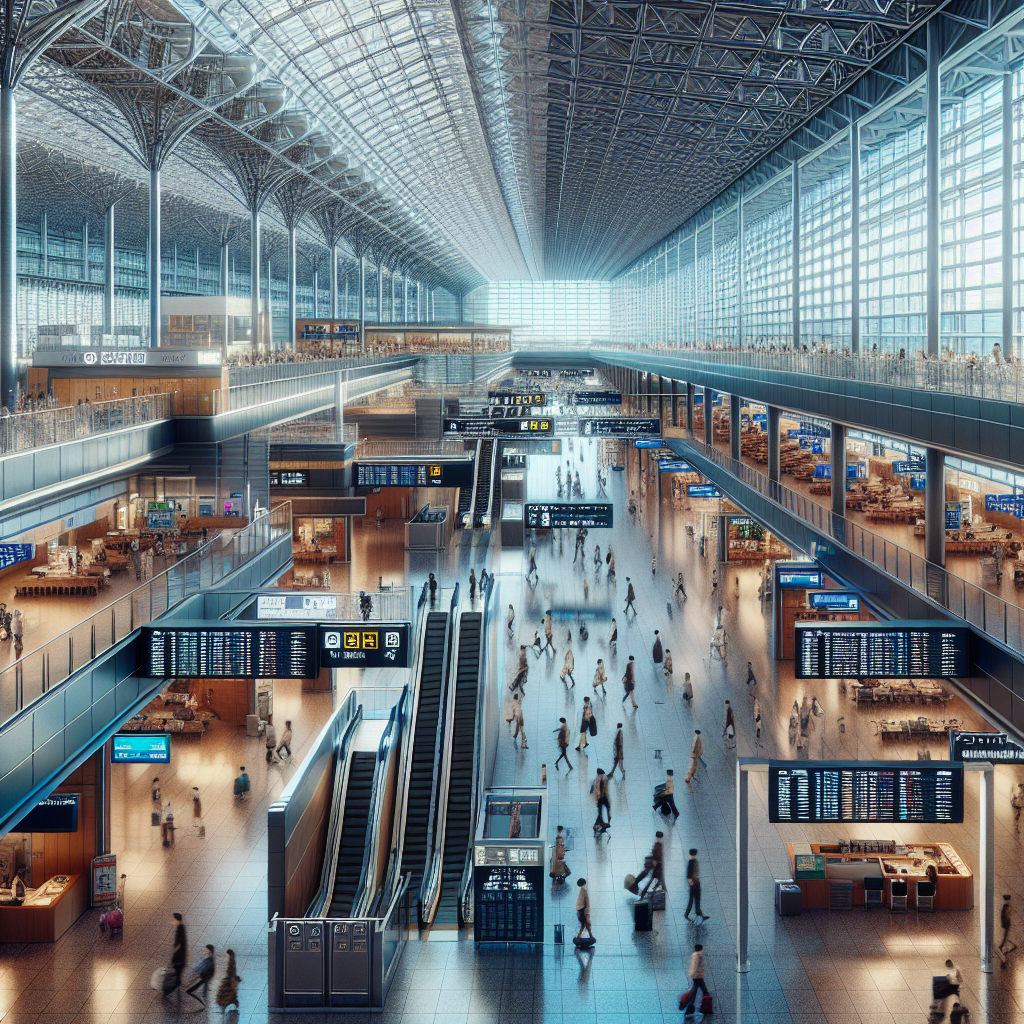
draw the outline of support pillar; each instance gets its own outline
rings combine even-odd
[[[767,406],[766,410],[767,436],[768,472],[768,480],[778,483],[780,479],[780,424],[781,416],[779,407]]]
[[[422,283],[417,281],[416,296],[416,322],[418,325],[421,321],[421,301]]]
[[[925,78],[926,134],[925,142],[926,234],[926,350],[929,356],[938,358],[940,345],[940,294],[941,276],[940,225],[940,192],[941,188],[940,169],[940,68],[941,50],[939,34],[940,19],[931,19],[927,26],[927,65]]]
[[[179,292],[179,273],[178,250],[177,242],[174,241],[172,251],[172,291]]]
[[[87,283],[90,281],[89,250],[89,222],[84,221],[82,231],[82,280]]]
[[[330,278],[330,316],[332,320],[338,319],[339,315],[338,260],[337,245],[332,245],[329,254]]]
[[[937,566],[945,566],[945,486],[944,453],[936,449],[928,447],[925,454],[925,559]]]
[[[266,269],[266,297],[265,310],[266,332],[264,343],[265,350],[269,353],[274,351],[273,307],[272,286],[272,260],[268,257]]]
[[[745,229],[743,187],[740,183],[737,201],[737,347],[742,350],[744,341],[745,261],[744,233]]]
[[[17,271],[16,228],[17,215],[16,192],[17,163],[16,144],[16,108],[14,88],[5,81],[0,86],[0,403],[12,411],[15,407],[17,390],[16,329],[16,293]]]
[[[162,268],[160,173],[158,168],[150,167],[149,202],[149,319],[150,347],[158,347],[161,331],[161,306],[160,301],[162,282],[161,278]]]
[[[678,416],[678,407],[679,391],[678,382],[674,379],[670,381],[671,407],[670,411],[671,417],[671,426],[675,427],[679,427]]]
[[[219,285],[221,294],[226,298],[230,296],[230,248],[229,243],[224,242],[220,248],[219,274],[220,280]]]
[[[406,273],[403,277],[403,297],[402,320],[403,324],[407,324],[409,321],[409,279]]]
[[[833,422],[830,426],[831,433],[830,444],[831,504],[831,511],[834,516],[845,517],[846,511],[845,501],[847,465],[846,442],[846,429],[845,425]]]
[[[692,436],[694,429],[694,413],[696,388],[694,384],[687,382],[685,386],[686,388],[686,422],[685,424],[687,432]]]
[[[313,274],[313,307],[314,319],[319,319],[319,271],[315,268]],[[297,346],[297,337],[294,342]]]
[[[799,162],[794,160],[792,164],[792,237],[791,257],[792,269],[792,343],[794,351],[799,351],[802,341],[800,307],[800,256],[801,252],[800,237],[800,182],[801,176]]]
[[[358,301],[358,312],[360,343],[360,349],[362,352],[365,348],[366,295],[366,261],[365,256],[359,256],[358,281],[359,292]]]
[[[287,228],[287,248],[286,252],[287,274],[287,314],[288,324],[287,347],[293,350],[295,346],[295,324],[297,316],[296,299],[296,231],[294,221]],[[269,287],[269,274],[268,276],[268,289]]]
[[[747,766],[741,762],[746,759],[737,759],[736,768],[736,785],[737,901],[737,973],[746,973],[750,972],[749,953],[749,891],[748,868],[748,817],[749,799]]]
[[[741,413],[742,400],[740,395],[729,395],[730,425],[730,457],[738,462],[741,457],[741,432],[742,428]]]
[[[261,348],[260,297],[260,221],[259,210],[252,210],[250,226],[250,306],[251,328],[251,348],[253,353],[259,352]]]
[[[714,392],[706,386],[703,390],[704,437],[704,441],[707,446],[712,447],[714,442],[713,429],[713,400]]]
[[[1013,75],[1005,73],[1002,80],[1002,148],[1001,249],[1002,275],[1002,349],[1004,357],[1012,354],[1016,360],[1013,325],[1013,124]]]
[[[383,322],[383,265],[378,262],[376,270],[377,298],[376,317],[376,322],[379,323]]]
[[[110,754],[112,741],[108,741],[95,753],[95,853],[99,855],[111,852],[111,759]]]
[[[40,234],[41,269],[41,277],[48,277],[48,218],[45,208],[41,211],[39,228]]]
[[[851,157],[850,170],[851,192],[851,325],[850,348],[853,355],[860,354],[860,234],[860,127],[855,119],[851,124],[850,139]]]
[[[979,874],[979,918],[981,967],[982,973],[991,973],[993,969],[993,939],[995,910],[994,899],[995,890],[994,851],[995,847],[994,824],[994,806],[995,794],[993,766],[989,763],[966,763],[965,770],[980,771]]]
[[[104,221],[104,283],[103,306],[103,334],[115,335],[114,293],[115,285],[115,206],[111,205],[105,212]]]

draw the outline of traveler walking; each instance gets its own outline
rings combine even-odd
[[[693,691],[690,673],[686,672],[684,675],[683,692],[683,699],[689,704],[693,698]]]
[[[668,769],[666,773],[666,781],[655,790],[653,809],[665,814],[667,808],[673,815],[673,821],[677,820],[680,814],[674,800],[674,774],[672,769]]]
[[[736,746],[735,737],[735,721],[733,709],[729,700],[725,700],[725,721],[723,731],[723,736],[726,740],[726,747]]]
[[[179,990],[179,1001],[180,997],[181,976],[185,966],[187,957],[187,938],[182,913],[175,912],[172,916],[175,926],[171,958],[171,966],[174,973],[174,985],[164,989],[163,998],[165,1002],[169,1002],[168,997],[174,990]]]
[[[635,666],[634,657],[630,655],[622,680],[625,692],[622,701],[624,704],[627,698],[631,700],[633,709],[637,709],[637,705],[634,694],[635,688]]]
[[[535,556],[535,549],[531,548],[529,556],[529,564],[528,571],[526,575],[526,579],[528,583],[532,580],[535,585],[539,580],[539,576]]]
[[[1019,783],[1016,790],[1011,798],[1011,804],[1014,814],[1015,831],[1019,834],[1022,810],[1024,810],[1024,783]]]
[[[608,774],[609,780],[613,777],[616,766],[620,769],[623,779],[625,779],[624,761],[623,752],[624,747],[623,726],[621,722],[617,724],[617,729],[613,741],[613,765],[611,770]]]
[[[287,757],[291,758],[292,752],[291,748],[292,738],[292,724],[290,720],[286,720],[284,732],[282,734],[281,740],[276,749],[276,753],[280,758],[282,750],[287,750]]]
[[[652,657],[655,664],[661,664],[663,661],[663,649],[662,642],[660,638],[659,631],[655,629],[654,636],[655,637],[652,650]]]
[[[1000,915],[1000,925],[1003,930],[1002,938],[998,948],[999,953],[1003,954],[1011,952],[1017,948],[1017,944],[1010,941],[1009,937],[1009,933],[1012,926],[1011,894],[1004,894]],[[1007,943],[1009,943],[1009,948],[1006,950]]]
[[[547,611],[543,622],[543,626],[545,638],[545,643],[541,650],[551,649],[553,655],[557,655],[557,651],[554,646],[552,641],[553,637],[553,629],[552,625],[551,612]]]
[[[691,1017],[695,1015],[695,1004],[698,993],[702,992],[706,997],[708,993],[704,980],[704,970],[703,947],[700,943],[695,945],[688,969],[688,973],[691,980],[691,989],[680,998],[680,1008],[684,1010],[684,1017]]]
[[[674,587],[673,595],[677,600],[681,594],[684,601],[687,597],[682,572],[679,572]]]
[[[551,867],[549,875],[557,885],[562,885],[571,872],[565,861],[565,841],[563,825],[558,825],[552,856]]]
[[[216,999],[217,1004],[223,1010],[232,1005],[237,1009],[239,1008],[238,995],[238,987],[242,979],[237,975],[235,955],[233,949],[228,949],[226,970],[218,988]]]
[[[759,699],[755,696],[754,701],[753,712],[755,732],[755,742],[758,746],[761,742],[762,734],[762,714]]]
[[[581,753],[587,747],[589,734],[596,735],[596,723],[594,722],[593,709],[589,697],[584,697],[584,702],[581,719],[579,742],[575,749]]]
[[[514,635],[513,626],[515,618],[515,612],[512,604],[510,603],[508,607],[508,612],[506,620],[506,626],[510,640]]]
[[[690,765],[684,780],[687,784],[691,782],[696,772],[698,764],[702,759],[703,755],[703,747],[700,729],[695,729],[693,741],[691,745],[690,760]]]
[[[428,574],[428,583],[430,598],[430,604],[432,607],[436,603],[437,581],[433,572]]]
[[[477,582],[474,570],[471,568],[469,576],[469,588],[470,600],[471,604],[475,600],[476,592]]]
[[[747,667],[747,674],[746,683],[748,687],[757,685],[757,680],[752,667],[752,663],[748,660]]]
[[[609,651],[613,653],[617,651],[617,624],[614,616],[611,621],[608,643]]]
[[[657,831],[651,852],[645,859],[645,865],[640,874],[635,877],[632,891],[639,894],[642,900],[653,885],[664,890],[664,861],[663,832]],[[638,892],[640,882],[650,874],[650,879],[642,892]]]
[[[235,778],[233,791],[235,798],[240,801],[244,800],[246,795],[250,789],[250,781],[244,765],[239,768],[240,774]]]
[[[512,731],[511,735],[513,742],[516,747],[518,735],[522,734],[523,742],[523,750],[528,749],[527,737],[525,731],[521,697],[513,697],[510,714],[511,716],[509,720],[512,725]]]
[[[670,650],[666,649],[665,653],[663,669],[664,676],[667,683],[671,683],[673,672],[673,664]]]
[[[586,883],[586,879],[580,878],[577,883],[578,887],[578,894],[576,904],[576,912],[580,927],[575,939],[578,944],[581,940],[585,929],[591,944],[595,941],[591,928],[591,917],[590,913],[591,903]]]
[[[689,859],[686,872],[686,877],[689,890],[689,899],[684,915],[689,921],[691,908],[695,911],[695,917],[700,917],[702,921],[707,920],[709,915],[704,915],[701,906],[701,889],[697,851],[694,847],[689,852]]]
[[[564,684],[568,676],[573,688],[575,687],[574,670],[574,656],[571,647],[567,647],[565,654],[560,678]]]
[[[605,833],[611,825],[611,810],[608,796],[607,777],[602,769],[598,768],[596,777],[591,786],[590,791],[593,796],[596,805],[597,813],[593,827],[595,834],[599,835]],[[603,811],[607,810],[607,822],[603,816]]]
[[[214,946],[207,944],[205,948],[205,954],[203,958],[194,968],[197,979],[191,986],[186,989],[186,993],[193,996],[205,1007],[208,994],[209,985],[215,973],[215,953]],[[200,996],[195,993],[202,987],[202,995]]]
[[[637,614],[634,603],[635,601],[635,592],[629,577],[625,578],[628,585],[626,599],[626,603],[623,614],[628,613],[631,607],[635,616]]]
[[[569,728],[567,724],[566,719],[563,717],[559,719],[560,724],[559,728],[555,730],[556,736],[556,743],[560,751],[559,757],[556,759],[555,766],[556,771],[559,770],[559,762],[564,759],[570,772],[574,769],[567,756],[569,740]]]
[[[277,743],[276,729],[273,724],[272,720],[269,716],[266,721],[264,730],[266,751],[266,760],[269,765],[274,759],[275,751]]]
[[[603,659],[598,659],[593,681],[592,685],[595,692],[600,685],[602,692],[602,696],[606,696],[606,685],[608,678],[604,664]]]

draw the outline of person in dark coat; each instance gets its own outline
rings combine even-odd
[[[169,993],[180,989],[182,973],[186,964],[187,956],[187,937],[182,914],[175,912],[172,917],[176,924],[172,950],[171,964],[175,977],[174,985],[163,993],[164,1001],[168,1001]]]
[[[655,638],[653,646],[653,660],[655,664],[661,664],[663,660],[663,647],[660,638],[659,631],[655,629]]]

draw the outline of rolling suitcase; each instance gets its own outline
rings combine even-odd
[[[635,931],[651,931],[653,926],[653,909],[650,901],[646,899],[642,899],[634,902],[633,908],[634,912],[634,927]]]
[[[713,1006],[711,994],[705,994],[702,1000],[700,1010],[701,1014],[706,1016],[713,1014]]]
[[[650,900],[653,911],[664,911],[666,906],[666,890],[660,887],[651,890],[648,899]]]

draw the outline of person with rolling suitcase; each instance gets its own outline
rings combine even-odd
[[[580,878],[577,883],[578,887],[578,894],[576,904],[576,912],[580,927],[573,941],[577,946],[588,947],[594,944],[595,940],[591,928],[591,918],[590,914],[591,904],[585,878]],[[587,931],[587,938],[583,938],[583,931]]]
[[[701,943],[695,945],[688,969],[688,974],[691,980],[691,987],[680,999],[680,1008],[684,1013],[684,1017],[692,1017],[695,1013],[695,1005],[698,992],[702,992],[703,996],[700,1011],[703,1015],[711,1012],[711,999],[704,981],[704,968],[703,947]]]

